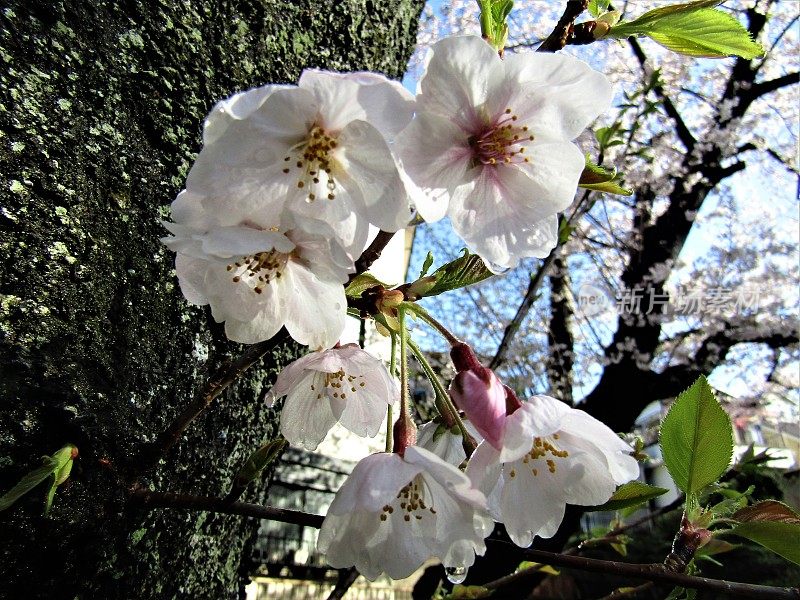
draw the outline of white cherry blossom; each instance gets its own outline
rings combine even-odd
[[[244,343],[255,343],[271,338],[284,326],[294,339],[315,349],[331,347],[338,341],[344,327],[347,303],[343,287],[354,267],[353,262],[340,246],[321,236],[290,228],[290,220],[275,224],[269,211],[242,212],[240,205],[221,212],[210,212],[204,209],[203,199],[184,190],[172,204],[172,213],[175,223],[163,223],[174,236],[161,240],[176,253],[176,270],[182,292],[191,304],[210,305],[213,318],[218,322],[225,322],[225,332],[230,339]]]
[[[429,558],[439,558],[445,567],[463,573],[474,563],[475,555],[485,553],[484,539],[492,531],[493,523],[486,509],[486,499],[462,472],[423,448],[410,445],[402,455],[389,453],[374,454],[360,461],[338,492],[328,511],[319,534],[317,549],[324,553],[329,564],[336,568],[355,566],[367,579],[374,580],[383,572],[393,579],[401,579],[409,576]]]
[[[483,441],[473,454],[467,468],[467,473],[473,481],[489,497],[489,507],[493,517],[504,524],[512,540],[519,546],[528,547],[535,536],[549,538],[555,534],[563,518],[566,504],[585,505],[598,505],[607,501],[618,485],[636,478],[639,473],[638,462],[630,455],[633,450],[606,426],[586,413],[547,396],[535,396],[507,417],[503,445],[500,450]]]
[[[202,196],[209,210],[224,210],[237,205],[255,205],[279,215],[285,210],[292,215],[298,228],[320,235],[334,235],[353,257],[365,246],[369,223],[387,231],[396,231],[406,226],[410,218],[409,199],[388,143],[410,120],[413,108],[413,98],[401,85],[377,74],[367,73],[340,74],[306,69],[296,86],[270,85],[240,93],[216,105],[207,118],[204,130],[204,146],[187,178],[186,189]],[[264,198],[269,198],[269,206],[264,206]]]
[[[448,215],[457,234],[496,271],[515,266],[522,257],[545,257],[557,242],[557,213],[571,205],[584,164],[584,156],[572,141],[591,121],[610,106],[613,91],[605,76],[571,56],[532,52],[508,55],[503,59],[479,37],[465,36],[447,38],[435,44],[418,94],[416,116],[397,142],[403,169],[416,186],[414,200],[420,215],[429,222]]]
[[[430,421],[421,425],[417,432],[417,445],[428,450],[446,462],[456,466],[460,465],[466,458],[466,454],[463,447],[463,440],[461,435],[457,428],[448,429],[444,424],[436,421]]]
[[[337,421],[349,430],[363,437],[374,437],[379,431],[387,413],[387,406],[392,405],[399,397],[399,391],[383,362],[361,349],[355,344],[347,344],[340,347],[308,354],[287,366],[278,376],[268,398],[270,407],[278,397],[287,396],[281,414],[281,433],[290,443],[314,451]]]

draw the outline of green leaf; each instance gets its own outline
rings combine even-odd
[[[596,17],[607,11],[611,0],[590,0],[587,9],[591,16]]]
[[[610,170],[593,163],[587,154],[585,159],[586,163],[579,180],[579,187],[596,191],[600,191],[615,194],[628,196],[632,195],[632,191],[625,189],[618,185],[615,181],[618,177],[616,169]]]
[[[793,510],[785,504],[776,500],[766,500],[741,509],[732,515],[733,519],[740,522],[765,522],[763,521],[790,523],[800,525],[800,516]]]
[[[652,486],[642,482],[635,480],[622,485],[618,488],[607,502],[601,505],[587,508],[588,511],[612,511],[639,505],[644,503],[669,491],[663,488]]]
[[[515,572],[519,572],[525,570],[531,569],[535,569],[540,572],[555,576],[560,575],[560,571],[551,566],[536,562],[530,561],[522,561],[518,566]]]
[[[73,460],[77,455],[77,448],[71,444],[67,444],[52,455],[42,457],[43,464],[27,474],[10,490],[0,497],[0,511],[6,510],[20,498],[41,483],[52,476],[53,480],[47,494],[45,506],[45,515],[49,511],[56,488],[68,478],[72,466]]]
[[[752,39],[748,31],[732,16],[724,12],[710,8],[719,4],[721,0],[699,0],[699,1],[669,6],[653,10],[632,21],[615,25],[605,37],[618,38],[645,35],[671,51],[695,57],[720,58],[730,56],[739,56],[748,60],[764,54],[764,48]]]
[[[447,291],[457,289],[480,282],[494,275],[485,265],[478,255],[469,253],[465,248],[462,256],[438,268],[431,276],[434,280],[433,284],[421,294],[422,297],[435,296]]]
[[[792,562],[800,565],[800,524],[777,521],[750,521],[738,525],[732,529],[728,533],[748,539],[759,544]]]
[[[235,481],[235,485],[240,486],[244,486],[258,477],[261,472],[269,465],[280,456],[288,444],[287,440],[280,438],[266,443],[251,454],[236,476]]]
[[[432,265],[433,265],[434,259],[432,252],[428,251],[422,267],[420,272],[419,277],[420,278],[424,277],[428,272]]]
[[[361,297],[362,293],[368,289],[375,287],[382,287],[387,289],[393,286],[383,283],[371,274],[369,273],[363,273],[356,276],[348,285],[345,290],[346,295],[350,297],[357,298]]]
[[[664,462],[677,487],[687,494],[695,494],[707,485],[716,481],[730,465],[733,449],[733,437],[730,419],[716,399],[712,389],[704,376],[700,376],[692,386],[678,396],[661,424],[660,443]]]

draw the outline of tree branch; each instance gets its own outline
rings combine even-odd
[[[664,88],[660,84],[652,87],[656,94],[660,99],[666,113],[673,120],[678,137],[686,149],[691,153],[696,143],[696,139],[684,122],[682,117],[670,98],[666,94]],[[636,38],[630,37],[628,41],[639,63],[644,71],[647,59],[641,46]]]
[[[794,72],[773,79],[754,83],[748,91],[746,95],[754,100],[766,94],[776,91],[781,88],[800,83],[800,73]]]
[[[592,572],[617,575],[688,588],[728,594],[732,596],[760,600],[800,600],[800,588],[785,588],[733,582],[694,576],[669,571],[660,564],[635,564],[594,559],[577,556],[558,554],[525,548],[521,553],[528,559],[540,563]],[[518,585],[528,579],[538,579],[541,575],[537,567],[533,567],[483,585],[496,593],[513,584]],[[503,540],[487,539],[493,545],[511,545]]]
[[[536,52],[555,52],[562,49],[567,45],[567,41],[573,26],[576,19],[588,6],[589,0],[568,0],[564,11],[555,28],[539,47]]]
[[[573,403],[572,388],[572,373],[574,358],[574,338],[571,330],[573,313],[569,295],[569,277],[567,264],[565,259],[559,255],[554,259],[552,272],[549,278],[550,286],[550,316],[547,335],[548,343],[548,356],[546,360],[546,369],[549,385],[553,396],[570,405]]]
[[[299,511],[263,506],[248,503],[238,502],[230,503],[221,498],[196,496],[169,492],[160,492],[143,489],[136,489],[130,493],[131,502],[135,505],[146,509],[165,508],[176,508],[244,516],[306,526],[314,528],[321,528],[324,517]]]
[[[170,424],[165,431],[161,433],[153,444],[143,451],[144,457],[136,474],[139,475],[153,468],[158,462],[178,441],[183,433],[194,420],[203,413],[218,396],[232,383],[258,361],[277,346],[290,340],[288,332],[283,328],[274,336],[268,340],[249,346],[245,352],[235,360],[228,360],[220,366],[195,395],[193,400]]]
[[[381,230],[355,263],[356,270],[349,278],[348,283],[360,274],[368,270],[377,259],[380,258],[382,252],[390,240],[392,239],[396,232],[388,232]]]
[[[353,566],[352,568],[339,570],[337,581],[327,600],[339,600],[343,599],[347,592],[360,575],[358,571]]]

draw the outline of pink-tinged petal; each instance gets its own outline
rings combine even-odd
[[[225,320],[225,328],[226,336],[233,341],[248,344],[253,344],[270,339],[277,334],[283,325],[285,310],[276,302],[263,303],[253,319],[246,321],[241,321],[231,317],[217,320]]]
[[[347,303],[343,287],[340,283],[323,281],[307,268],[291,261],[283,273],[281,280],[286,280],[284,284],[290,292],[290,297],[280,299],[285,303],[286,315],[286,328],[293,339],[312,348],[330,348],[338,341],[344,329]]]
[[[514,267],[520,259],[531,256],[546,257],[558,241],[552,233],[552,223],[557,213],[567,207],[573,199],[584,160],[575,146],[570,143],[547,145],[559,155],[537,161],[544,153],[540,147],[532,159],[533,167],[520,168],[516,165],[493,165],[478,167],[482,172],[476,177],[474,190],[453,194],[449,214],[455,230],[480,256],[500,270]]]
[[[379,557],[365,551],[370,542],[381,536],[380,528],[381,522],[375,513],[362,511],[336,515],[328,513],[324,520],[318,536],[317,545],[317,550],[326,555],[327,562],[334,568],[344,568],[356,565],[358,571],[366,578],[374,582],[383,571],[383,565]]]
[[[370,121],[386,138],[391,138],[407,125],[413,113],[414,101],[413,96],[398,83],[389,80],[382,75],[366,72],[344,73],[335,73],[311,69],[306,69],[301,76],[299,86],[312,92],[320,103],[323,126],[334,131],[339,131],[348,125],[351,121],[360,119]]]
[[[369,456],[358,463],[351,474],[342,486],[328,510],[328,514],[339,515],[360,511],[380,511],[382,507],[396,498],[398,492],[421,471],[422,467],[408,463],[397,454],[389,453],[378,453]]]
[[[287,237],[280,233],[255,229],[248,227],[217,227],[202,236],[203,246],[203,251],[208,254],[224,258],[240,257],[262,252],[273,250],[286,254],[292,251],[296,247]]]
[[[448,210],[448,199],[453,190],[468,185],[469,179],[467,175],[472,157],[472,152],[468,142],[468,135],[464,130],[445,118],[427,112],[418,114],[414,120],[401,134],[396,142],[397,150],[401,162],[402,176],[408,180],[407,185],[413,201],[420,215],[428,222],[433,222],[443,217]]]
[[[407,463],[417,465],[447,488],[449,494],[464,502],[476,507],[485,508],[486,504],[485,496],[473,486],[469,478],[456,467],[446,462],[431,452],[418,446],[411,446],[406,449],[404,458]]]
[[[305,385],[304,381],[308,378],[313,379],[316,375],[316,370],[312,368],[310,362],[324,352],[312,352],[288,364],[278,375],[270,391],[270,396],[268,406],[271,406],[277,398],[284,396],[294,387],[298,385]]]
[[[605,470],[609,472],[615,484],[620,485],[637,478],[641,472],[638,461],[630,455],[634,450],[611,430],[601,422],[582,411],[575,410],[565,417],[562,426],[565,435],[571,436],[572,442],[575,446],[585,450],[595,449],[602,454],[605,464]]]
[[[348,279],[348,274],[355,270],[354,261],[345,251],[340,244],[323,236],[313,234],[300,230],[287,231],[287,237],[301,249],[299,262],[314,272],[320,279],[345,283]],[[364,247],[367,239],[359,240],[362,244],[359,253]]]
[[[179,279],[179,283],[182,293],[189,303],[201,306],[209,303],[208,299],[203,291],[204,287],[205,273],[208,266],[207,261],[191,257],[178,253],[176,256],[176,272]]]
[[[213,227],[216,223],[213,215],[204,210],[202,203],[203,196],[189,192],[188,190],[182,190],[172,203],[170,208],[171,218],[177,223],[199,230],[205,230]]]
[[[500,452],[487,442],[481,442],[471,456],[466,468],[466,474],[477,488],[480,490],[488,497],[497,485],[502,472],[502,464],[500,461]]]
[[[521,458],[530,451],[533,442],[533,438],[549,436],[558,431],[564,414],[557,401],[550,399],[553,403],[537,400],[548,397],[536,396],[527,402],[523,402],[521,407],[507,417],[503,442],[500,459],[501,462],[511,462]],[[570,410],[567,406],[563,405],[563,409]]]
[[[503,72],[502,61],[494,50],[480,38],[475,36],[455,36],[446,38],[436,43],[432,49],[432,54],[425,73],[420,83],[421,92],[417,98],[418,112],[431,112],[451,119],[461,126],[471,130],[483,118],[477,110],[487,99],[489,91],[499,87]]]
[[[457,374],[450,387],[449,392],[457,406],[464,411],[469,420],[483,437],[487,441],[499,450],[502,446],[501,442],[505,424],[506,414],[505,390],[499,379],[487,368],[484,372],[488,381],[472,371],[463,371]]]
[[[318,398],[319,394],[309,386],[296,386],[288,394],[281,413],[281,433],[291,444],[314,451],[337,421],[333,413],[329,402],[324,398]]]
[[[267,97],[277,90],[288,88],[284,85],[267,85],[238,93],[217,103],[209,113],[204,124],[203,137],[204,144],[211,144],[224,134],[230,124],[236,120],[243,120],[249,117],[254,111],[258,109]]]
[[[510,55],[503,61],[506,73],[503,81],[504,91],[508,96],[504,102],[518,117],[519,122],[529,126],[535,135],[542,135],[550,139],[573,140],[598,116],[610,108],[613,97],[613,88],[605,75],[593,69],[587,64],[571,56],[528,52]]]
[[[406,227],[411,218],[410,201],[404,185],[400,178],[397,165],[384,139],[375,127],[364,121],[353,121],[342,130],[339,140],[341,146],[342,184],[347,190],[358,187],[364,208],[364,213],[371,224],[385,231],[397,231]]]

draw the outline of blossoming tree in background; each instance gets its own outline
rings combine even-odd
[[[176,253],[176,270],[183,294],[192,304],[207,305],[230,339],[257,346],[284,332],[311,351],[280,373],[268,397],[270,405],[285,396],[281,414],[282,436],[251,455],[236,484],[242,489],[288,443],[314,450],[336,421],[357,435],[375,437],[388,410],[385,452],[364,456],[337,494],[320,527],[318,546],[334,568],[354,568],[368,578],[406,578],[432,558],[441,562],[450,583],[462,583],[489,541],[524,546],[556,534],[569,504],[595,510],[635,507],[666,491],[638,482],[641,442],[624,440],[598,418],[570,406],[567,398],[519,394],[477,356],[469,327],[457,335],[418,302],[501,275],[527,258],[555,256],[598,193],[629,197],[611,162],[626,157],[610,150],[627,130],[629,150],[647,114],[594,131],[600,147],[575,142],[612,105],[613,87],[602,71],[558,51],[570,44],[604,44],[616,38],[646,35],[672,51],[702,57],[737,56],[749,62],[765,52],[736,19],[714,8],[720,2],[707,0],[663,7],[625,20],[605,2],[572,1],[538,52],[508,52],[510,0],[480,1],[480,35],[453,35],[433,44],[416,99],[398,85],[377,74],[304,71],[297,86],[267,85],[221,101],[206,119],[203,148],[174,204],[164,243]],[[732,457],[731,424],[702,375],[679,398],[662,424],[661,440],[665,463],[685,499],[684,517],[663,567],[649,577],[700,586],[687,572],[700,548],[731,534],[751,539],[797,563],[800,517],[779,502],[750,504],[748,493],[735,493],[722,503],[709,503],[706,491],[726,472]],[[468,250],[430,273],[434,258],[427,259],[415,281],[388,287],[366,271],[390,237],[405,226],[446,217]],[[710,187],[701,166],[709,164],[720,179],[730,168],[720,141],[692,141],[679,178],[681,218],[671,216],[672,205],[659,217],[677,230]],[[347,317],[373,321],[393,344],[389,368],[356,346],[338,343]],[[457,374],[447,390],[415,340],[411,320],[432,330],[447,343]],[[409,353],[416,358],[434,388],[437,418],[418,425],[409,392]],[[4,496],[3,508],[40,481],[32,477]],[[39,474],[66,478],[64,460]],[[469,590],[470,598],[491,595],[492,586]],[[234,489],[221,504],[230,511],[237,496]],[[650,76],[650,91],[664,93],[656,77]],[[493,532],[495,522],[504,524],[508,537]],[[399,395],[399,416],[392,420],[392,407]],[[367,248],[370,227],[381,229]],[[591,397],[585,406],[604,416]],[[588,7],[593,18],[575,23]],[[244,358],[233,379],[251,364]],[[146,503],[153,497],[140,490],[137,497]],[[650,281],[664,283],[648,268]]]

